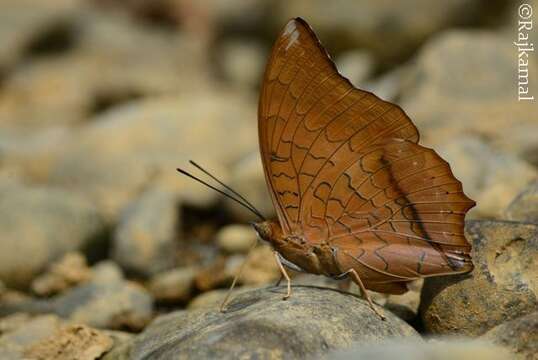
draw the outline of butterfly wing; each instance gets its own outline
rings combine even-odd
[[[260,147],[266,178],[279,220],[286,234],[302,232],[300,202],[319,170],[328,161],[331,154],[349,140],[354,133],[370,134],[374,137],[392,136],[417,142],[419,133],[399,108],[384,102],[370,93],[356,89],[344,78],[338,74],[336,68],[308,25],[302,19],[293,19],[286,26],[274,46],[266,70],[260,96],[258,120]]]
[[[475,204],[462,193],[460,184],[451,173],[448,164],[433,151],[417,144],[419,137],[417,129],[400,107],[380,99],[371,93],[354,88],[346,78],[342,77],[308,25],[302,19],[294,19],[287,24],[274,46],[263,81],[259,105],[259,141],[266,178],[279,220],[285,234],[301,236],[313,244],[326,242],[340,249],[338,261],[347,269],[360,266],[363,272],[372,271],[371,278],[379,281],[415,278],[426,274],[451,272],[463,262],[450,259],[468,254],[469,246],[462,234],[465,212]]]

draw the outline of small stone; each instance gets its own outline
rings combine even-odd
[[[48,264],[70,251],[83,250],[90,252],[102,247],[101,240],[105,230],[105,224],[97,209],[83,198],[70,192],[50,187],[14,185],[0,188],[0,249],[9,249],[9,251],[0,251],[0,279],[10,288],[26,288],[35,276],[46,268]],[[17,253],[21,256],[12,256]]]
[[[58,262],[51,264],[47,273],[41,275],[34,279],[31,285],[31,288],[33,292],[41,296],[48,296],[57,294],[67,289],[89,280],[91,276],[91,270],[87,265],[85,257],[81,253],[75,252],[71,252],[64,255]]]
[[[32,318],[27,315],[16,314],[0,320],[0,359],[28,359],[23,355],[26,350],[54,333],[62,326],[63,322],[55,315],[43,315]]]
[[[113,347],[113,341],[109,336],[101,332],[83,325],[69,325],[60,329],[48,337],[33,345],[24,352],[25,356],[31,359],[42,360],[52,359],[65,360],[75,359],[84,360],[92,360],[97,359]]]
[[[218,354],[219,359],[255,358],[312,358],[336,349],[346,348],[356,341],[378,341],[392,337],[421,339],[411,327],[394,315],[383,311],[387,318],[384,322],[372,310],[366,302],[354,296],[327,289],[319,289],[304,287],[293,287],[291,299],[282,300],[286,287],[253,290],[234,297],[223,313],[216,309],[203,309],[175,312],[159,317],[134,340],[131,355],[132,359],[144,359],[150,357],[154,359],[177,358],[211,358]]]
[[[67,317],[74,322],[86,324],[90,326],[99,328],[140,330],[148,323],[152,315],[152,306],[153,300],[151,296],[142,286],[124,279],[120,271],[113,262],[104,262],[96,266],[92,280],[86,284],[75,287],[59,297],[52,300],[54,310],[61,315]]]
[[[433,34],[443,29],[459,24],[477,21],[481,14],[478,0],[465,0],[444,2],[439,6],[433,8],[427,0],[409,0],[405,2],[379,1],[374,2],[365,0],[353,1],[338,1],[329,8],[324,0],[297,0],[283,6],[279,19],[282,24],[290,18],[299,15],[307,20],[319,35],[323,43],[336,49],[364,47],[375,55],[377,61],[384,63],[393,63],[410,55],[412,51]]]
[[[150,292],[157,301],[166,302],[187,302],[192,296],[194,288],[194,280],[198,270],[194,267],[186,267],[184,268],[179,268],[160,273],[154,276],[149,283],[148,287]]]
[[[356,87],[363,88],[363,83],[372,75],[374,68],[374,60],[368,52],[357,50],[351,50],[338,56],[336,60],[337,67],[340,73],[349,80]]]
[[[493,328],[484,334],[481,339],[487,340],[510,350],[515,359],[528,360],[535,359],[538,354],[538,312],[532,313],[504,323]]]
[[[238,284],[251,285],[258,285],[270,283],[277,280],[280,275],[280,271],[277,265],[271,248],[266,245],[261,245],[251,251],[249,255],[241,275],[238,279]],[[221,257],[217,258],[213,263],[199,272],[196,277],[196,287],[202,291],[229,286],[234,278],[239,272],[241,266],[245,260],[245,256],[241,255],[235,255],[227,258]]]
[[[510,204],[504,213],[507,220],[538,223],[538,181],[531,184],[518,195]]]
[[[18,312],[25,312],[33,314],[52,313],[56,314],[75,323],[79,323],[98,328],[140,330],[148,323],[152,316],[153,306],[153,300],[151,296],[141,285],[125,280],[119,267],[113,262],[106,261],[97,264],[92,270],[92,279],[87,282],[67,290],[61,294],[47,299],[21,299],[0,304],[0,317]]]
[[[499,218],[513,198],[538,177],[538,171],[530,165],[512,155],[498,152],[479,138],[472,136],[461,136],[437,148],[439,154],[449,162],[456,177],[462,182],[464,190],[477,204],[469,213],[471,217],[482,217]]]
[[[203,95],[192,93],[176,96],[163,96],[134,101],[113,108],[94,117],[64,145],[64,151],[54,159],[49,175],[45,180],[49,183],[71,190],[93,202],[109,223],[116,223],[123,209],[127,206],[152,184],[160,183],[162,175],[169,179],[174,175],[178,185],[173,193],[176,199],[195,204],[199,196],[206,205],[208,196],[204,192],[211,194],[211,199],[216,200],[216,193],[177,173],[176,168],[181,167],[190,159],[196,159],[201,165],[212,164],[228,164],[257,147],[255,122],[250,121],[256,113],[252,103],[243,95],[233,92],[205,93]],[[234,133],[234,141],[230,142],[224,134]],[[176,154],[185,154],[182,158]]]
[[[252,226],[235,224],[223,227],[216,235],[217,245],[224,251],[231,254],[240,253],[246,253],[256,241],[257,235]]]
[[[420,307],[420,313],[426,331],[435,334],[464,334],[468,336],[479,336],[497,325],[535,311],[538,304],[538,264],[535,260],[538,256],[538,225],[498,221],[467,221],[466,226],[466,235],[473,247],[471,253],[475,267],[471,274],[427,278],[424,284]]]
[[[268,190],[260,155],[259,150],[250,153],[244,157],[233,166],[231,176],[230,186],[241,193],[247,199],[267,218],[271,218],[275,212]],[[235,216],[240,220],[249,221],[259,221],[258,217],[251,212],[230,199],[226,199],[226,203]]]
[[[123,268],[138,275],[149,276],[171,267],[174,263],[176,234],[179,219],[178,208],[175,197],[169,193],[156,190],[151,190],[144,193],[124,210],[114,234],[112,257]]]
[[[219,50],[219,59],[222,70],[226,79],[236,85],[247,88],[252,88],[259,83],[263,69],[266,60],[264,52],[260,45],[251,41],[241,40],[229,40],[222,44]]]

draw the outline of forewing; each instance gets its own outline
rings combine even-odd
[[[259,141],[266,178],[274,205],[285,234],[301,235],[309,230],[310,225],[304,222],[308,211],[312,211],[310,205],[305,206],[305,197],[313,197],[312,187],[323,167],[335,167],[341,160],[340,155],[348,148],[352,151],[388,137],[395,137],[418,142],[418,131],[399,107],[381,100],[371,93],[356,89],[340,74],[308,25],[302,19],[294,19],[288,23],[275,44],[266,69],[259,104]],[[311,199],[306,199],[306,204],[311,204]]]

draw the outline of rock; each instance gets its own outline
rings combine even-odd
[[[467,221],[466,226],[467,238],[471,241],[473,248],[471,253],[475,267],[471,275],[435,277],[426,279],[422,293],[420,311],[424,326],[427,331],[436,334],[464,334],[470,336],[479,336],[497,325],[534,311],[538,305],[538,264],[535,260],[538,255],[538,225],[498,221]]]
[[[128,360],[131,348],[132,340],[134,336],[129,333],[127,333],[116,331],[103,331],[113,339],[114,343],[112,350],[106,353],[100,360]]]
[[[79,59],[54,57],[32,60],[16,70],[6,81],[0,94],[0,126],[5,129],[12,129],[29,132],[53,126],[72,125],[82,122],[89,114],[93,106],[92,85],[92,78],[98,77],[97,68],[93,69]]]
[[[419,308],[422,287],[423,285],[423,279],[421,279],[408,284],[409,291],[402,295],[389,295],[386,300],[383,306],[395,314],[402,319],[408,322],[412,321],[417,317]]]
[[[194,289],[194,282],[197,272],[197,268],[193,267],[187,267],[183,268],[178,268],[157,274],[150,280],[148,287],[155,300],[163,302],[186,302],[192,297]]]
[[[238,280],[238,284],[253,285],[258,285],[270,283],[279,279],[280,275],[280,271],[277,265],[271,248],[267,245],[261,245],[250,252],[241,275]],[[224,286],[229,286],[234,278],[239,272],[240,268],[245,261],[245,257],[241,255],[236,255],[227,258],[221,257],[217,258],[215,262],[203,269],[197,274],[195,282],[198,289],[204,291]]]
[[[402,90],[407,88],[412,79],[412,69],[410,64],[406,65],[403,65],[384,73],[361,84],[360,84],[359,88],[369,91],[384,100],[390,101],[394,103],[399,103]]]
[[[217,289],[204,292],[195,297],[188,305],[188,310],[200,309],[207,308],[218,309],[226,297],[230,289]],[[233,289],[233,291],[230,296],[231,300],[240,294],[242,294],[262,287],[258,286],[241,286]]]
[[[467,136],[462,136],[436,148],[440,155],[449,162],[455,175],[463,184],[464,190],[478,205],[470,211],[471,217],[501,217],[504,210],[516,195],[530,183],[538,177],[538,171],[527,163],[509,154],[500,153],[475,137]]]
[[[71,48],[61,56],[33,58],[25,62],[6,77],[5,84],[0,95],[0,124],[18,128],[25,127],[30,130],[40,127],[62,124],[76,124],[87,119],[94,112],[100,112],[116,104],[144,96],[167,94],[206,88],[207,81],[206,60],[202,45],[178,32],[162,32],[149,27],[138,26],[127,17],[118,12],[109,14],[95,10],[90,6],[78,6],[77,12],[71,11],[69,23],[64,31],[70,38]],[[66,2],[78,2],[71,0],[62,0]]]
[[[140,330],[145,326],[152,316],[152,299],[149,293],[141,286],[123,279],[121,272],[116,265],[110,262],[104,262],[95,267],[92,280],[87,284],[79,286],[52,300],[54,310],[63,317],[67,317],[72,321],[99,328]]]
[[[21,314],[14,315],[0,319],[0,358],[8,360],[28,359],[24,355],[25,351],[57,331],[62,326],[62,322],[56,315],[43,315],[31,318],[27,315]]]
[[[536,120],[535,104],[531,101],[518,101],[516,87],[517,62],[514,62],[514,48],[511,32],[510,37],[497,33],[478,31],[468,31],[455,30],[445,32],[431,39],[421,50],[416,59],[412,76],[407,89],[403,89],[400,104],[420,130],[423,143],[435,145],[452,142],[463,135],[473,134],[494,143],[499,139],[510,136],[513,129],[534,124]],[[531,55],[529,67],[529,84],[538,83],[538,71],[536,60]],[[520,149],[515,149],[512,154],[520,153]]]
[[[224,77],[234,85],[249,89],[254,88],[261,81],[266,59],[266,55],[259,44],[241,39],[236,40],[229,40],[222,44],[218,50],[220,54],[218,58]]]
[[[39,41],[58,34],[62,33],[62,29],[69,27],[69,23],[76,8],[81,3],[77,0],[60,0],[40,3],[36,3],[30,0],[6,0],[1,3],[3,9],[0,15],[0,42],[2,46],[0,50],[0,72],[13,66],[26,55],[29,49]],[[64,38],[67,42],[70,40]]]
[[[257,234],[251,226],[245,225],[234,224],[223,227],[216,235],[216,238],[219,248],[228,253],[246,253],[256,241]]]
[[[87,265],[85,257],[80,252],[71,252],[66,254],[57,262],[53,263],[45,274],[40,275],[32,281],[31,288],[33,292],[41,296],[48,296],[59,293],[67,289],[89,280],[91,276],[91,270]]]
[[[52,126],[39,130],[35,129],[31,133],[27,133],[16,131],[11,131],[6,128],[2,128],[0,135],[0,160],[2,164],[3,179],[0,181],[18,180],[11,183],[15,182],[45,183],[45,181],[50,175],[51,167],[54,161],[63,151],[63,145],[73,134],[73,130],[65,126]]]
[[[92,279],[88,282],[68,290],[60,295],[45,300],[23,299],[0,305],[0,316],[17,312],[25,312],[34,314],[45,313],[54,313],[75,323],[79,323],[98,328],[140,330],[148,323],[152,315],[152,299],[149,293],[139,285],[125,280],[122,275],[121,271],[113,262],[101,262],[93,268]]]
[[[260,155],[258,148],[255,146],[256,151],[250,153],[235,164],[232,170],[230,185],[258,209],[265,217],[270,218],[274,216],[275,212],[268,190],[265,178]],[[229,199],[226,199],[226,203],[235,216],[240,220],[249,221],[259,221],[256,215]]]
[[[495,327],[484,334],[481,338],[487,340],[504,347],[510,349],[515,359],[535,359],[538,354],[538,311],[510,321],[508,321]]]
[[[370,54],[366,52],[358,50],[351,50],[339,55],[336,60],[336,64],[339,72],[351,82],[355,86],[359,88],[363,88],[363,84],[368,78],[372,76],[374,69],[374,60]]]
[[[71,359],[90,360],[98,359],[113,347],[113,341],[109,336],[101,332],[83,325],[71,325],[62,328],[28,348],[24,353],[24,356],[33,359],[43,360],[50,359],[67,360]]]
[[[538,181],[531,184],[516,197],[510,204],[504,213],[505,217],[509,220],[517,221],[538,223]]]
[[[347,347],[354,341],[376,341],[390,337],[400,337],[419,338],[415,331],[396,316],[386,312],[387,320],[383,321],[371,310],[366,302],[352,295],[341,293],[333,290],[302,287],[295,287],[291,298],[286,301],[281,300],[285,287],[254,290],[237,296],[228,306],[226,312],[222,313],[215,309],[203,309],[188,311],[178,311],[159,317],[134,340],[131,355],[132,359],[163,359],[171,357],[202,358],[211,358],[218,354],[219,359],[253,358],[309,358],[320,355],[332,350]]]
[[[179,218],[177,201],[172,194],[158,190],[149,190],[145,192],[122,212],[118,225],[115,230],[113,242],[112,257],[118,264],[128,271],[139,275],[150,276],[173,266],[175,255],[175,249],[176,233],[179,229]]]
[[[82,359],[97,359],[112,348],[111,353],[118,353],[131,338],[130,334],[113,331],[101,331],[82,325],[69,323],[54,315],[41,315],[32,317],[28,314],[18,313],[0,319],[0,358],[5,359]]]
[[[169,190],[185,201],[195,204],[200,200],[207,205],[207,197],[216,198],[215,192],[207,189],[188,178],[179,175],[175,169],[185,163],[188,158],[195,159],[219,176],[226,175],[225,165],[218,166],[214,164],[229,164],[248,150],[256,149],[255,111],[243,97],[229,93],[207,93],[202,96],[195,93],[178,97],[172,96],[139,101],[116,107],[95,118],[64,146],[64,152],[54,162],[48,182],[75,191],[95,202],[109,221],[114,222],[121,210],[152,183],[161,184],[161,176],[175,178],[175,188]],[[222,134],[234,133],[234,142]],[[170,180],[163,183],[170,184]]]
[[[328,8],[323,0],[310,1],[302,0],[287,4],[281,7],[280,27],[290,18],[299,15],[306,19],[310,24],[320,35],[325,44],[337,48],[359,47],[368,49],[383,63],[390,63],[407,56],[432,34],[451,25],[474,22],[480,14],[479,2],[472,0],[460,0],[445,2],[439,7],[432,8],[430,3],[425,0],[415,0],[397,4],[388,0],[372,2],[365,0],[350,2],[340,1]]]
[[[357,359],[380,360],[392,359],[409,360],[453,359],[466,360],[507,360],[512,359],[509,353],[502,347],[493,345],[488,342],[475,340],[471,341],[462,339],[433,340],[426,342],[410,339],[400,340],[396,339],[372,344],[370,343],[361,343],[350,348],[352,349],[335,352],[330,354],[330,358],[336,360],[348,360]]]
[[[23,288],[29,285],[32,279],[50,263],[70,251],[79,250],[92,252],[97,247],[102,247],[100,238],[106,229],[102,218],[94,207],[84,199],[70,192],[50,187],[13,185],[0,188],[0,249],[10,249],[10,251],[0,251],[0,278],[8,287]],[[14,252],[23,256],[13,256]]]

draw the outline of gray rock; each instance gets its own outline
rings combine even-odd
[[[165,302],[184,302],[190,300],[194,291],[194,280],[198,270],[194,267],[186,267],[184,268],[178,268],[157,274],[150,280],[148,287],[155,300]]]
[[[262,244],[251,251],[249,255],[236,255],[228,257],[218,257],[215,261],[199,271],[195,280],[197,288],[202,291],[228,286],[238,273],[243,263],[245,263],[242,274],[238,279],[238,284],[253,285],[258,285],[271,283],[277,281],[281,274],[274,258],[273,251],[268,245]]]
[[[0,358],[7,360],[21,360],[25,358],[24,355],[25,351],[58,330],[62,326],[63,322],[55,315],[43,315],[32,318],[24,314],[17,314],[6,317],[0,319]]]
[[[471,275],[436,277],[426,279],[422,293],[420,312],[426,331],[436,334],[464,334],[470,336],[479,336],[495,326],[504,322],[535,311],[538,304],[538,264],[535,260],[538,256],[538,226],[533,224],[522,224],[513,222],[493,221],[469,221],[466,225],[467,238],[472,242],[473,248],[471,252],[475,268]]]
[[[422,138],[425,143],[436,144],[453,141],[462,135],[474,134],[493,142],[510,135],[515,128],[536,123],[535,103],[528,101],[518,101],[514,83],[517,72],[517,64],[514,60],[514,47],[512,38],[498,33],[475,31],[454,31],[445,32],[431,39],[421,50],[417,57],[413,71],[414,75],[407,88],[402,91],[401,106],[420,129]],[[535,58],[529,61],[530,84],[538,82],[538,70]]]
[[[66,254],[58,261],[50,265],[46,273],[40,275],[33,280],[31,284],[32,293],[42,296],[50,296],[61,292],[67,289],[89,280],[91,276],[91,271],[86,262],[86,258],[81,254],[77,252],[71,252]]]
[[[179,224],[178,204],[173,194],[158,190],[148,190],[123,211],[114,233],[112,254],[112,258],[123,268],[138,275],[149,276],[172,267],[174,262],[176,246],[175,247],[176,234],[179,229]]]
[[[0,71],[3,68],[9,68],[17,63],[33,43],[45,34],[49,33],[66,25],[72,17],[78,1],[58,1],[42,2],[36,3],[30,0],[6,0],[2,2],[2,11],[0,14],[0,42],[2,46],[0,50]]]
[[[45,300],[25,299],[0,305],[0,316],[17,312],[24,312],[36,314],[45,313],[54,313],[73,322],[99,328],[141,330],[152,317],[152,296],[141,286],[124,279],[119,268],[113,262],[102,262],[94,267],[91,281],[73,288],[60,295]]]
[[[436,148],[440,155],[449,162],[455,175],[463,184],[464,190],[478,205],[468,213],[473,217],[501,217],[504,210],[516,195],[530,183],[538,177],[538,171],[530,165],[514,156],[506,153],[500,153],[475,136],[461,136],[456,139]]]
[[[152,299],[150,294],[141,286],[123,279],[121,272],[114,263],[104,262],[95,267],[92,281],[87,284],[79,286],[52,300],[53,308],[60,316],[66,317],[75,322],[86,324],[97,328],[141,330],[152,317]]]
[[[266,55],[259,44],[242,39],[240,40],[229,40],[222,44],[219,50],[220,54],[218,58],[219,64],[222,69],[224,77],[234,85],[248,89],[254,88],[261,80],[266,60]]]
[[[214,309],[209,310],[205,309],[175,312],[159,317],[135,339],[131,353],[132,359],[166,359],[171,357],[210,358],[217,356],[221,359],[252,358],[302,358],[320,355],[332,350],[347,347],[354,341],[377,341],[391,337],[402,337],[419,338],[415,331],[396,316],[386,312],[387,320],[383,321],[370,309],[366,302],[352,295],[326,289],[303,287],[294,287],[292,297],[286,301],[282,300],[284,287],[257,290],[239,295],[229,304],[225,313],[221,313]]]
[[[231,175],[230,186],[240,193],[260,211],[265,217],[270,218],[274,216],[275,212],[268,190],[265,178],[262,164],[260,154],[256,145],[250,152],[233,166]],[[228,207],[238,219],[246,221],[260,221],[255,215],[243,207],[228,199],[225,200]]]
[[[368,52],[357,50],[351,50],[340,55],[336,58],[336,62],[339,72],[351,82],[355,86],[359,88],[363,88],[363,84],[368,78],[372,76],[374,69],[374,60]]]
[[[246,253],[256,241],[257,234],[252,227],[247,225],[234,224],[223,227],[216,235],[216,238],[219,248],[228,253]]]
[[[31,280],[51,262],[70,251],[77,250],[95,250],[99,245],[100,237],[105,230],[105,224],[95,208],[88,203],[85,199],[66,191],[48,187],[29,187],[19,185],[0,187],[0,250],[0,278],[9,287],[21,288],[28,286]]]
[[[206,54],[199,41],[191,39],[179,32],[163,32],[150,27],[137,26],[126,14],[97,11],[91,6],[71,7],[54,5],[27,6],[25,14],[31,13],[38,24],[32,29],[37,37],[40,30],[40,15],[34,11],[43,11],[48,18],[65,17],[70,26],[65,31],[71,38],[72,48],[61,56],[32,58],[10,72],[0,93],[0,124],[18,128],[24,126],[30,129],[61,124],[77,124],[87,119],[92,113],[138,97],[191,91],[207,88]],[[9,16],[3,23],[11,24],[13,19]],[[78,1],[61,1],[56,3],[77,3]],[[4,32],[0,28],[0,41]],[[0,55],[0,67],[2,60],[2,48]]]
[[[391,62],[406,56],[432,34],[457,23],[474,21],[480,15],[479,2],[474,0],[455,0],[443,2],[440,6],[432,7],[430,2],[426,0],[416,0],[398,3],[387,0],[373,2],[364,0],[350,2],[346,1],[337,1],[328,8],[323,0],[302,0],[282,5],[280,21],[283,23],[292,17],[300,15],[309,21],[312,27],[319,33],[326,44],[335,48],[364,47],[371,51],[383,62]]]
[[[24,357],[31,359],[47,359],[68,360],[72,359],[87,360],[93,360],[99,358],[113,347],[113,340],[107,334],[83,325],[68,325],[59,329],[37,343],[28,348],[24,352]]]
[[[131,339],[131,334],[115,331],[103,331],[94,329],[84,325],[72,324],[61,319],[55,315],[40,315],[33,318],[27,314],[19,313],[0,319],[0,358],[8,360],[37,359],[50,359],[67,360],[71,359],[90,360],[99,358],[107,351],[107,355],[120,352]]]
[[[519,194],[510,204],[504,213],[507,219],[515,221],[538,223],[538,182],[534,182]]]
[[[510,321],[508,321],[495,327],[484,334],[481,339],[487,340],[511,350],[512,355],[515,359],[528,360],[535,359],[538,354],[538,311]]]
[[[187,159],[194,159],[226,181],[225,166],[244,153],[257,147],[255,123],[252,119],[255,115],[255,110],[245,98],[231,93],[207,93],[202,96],[195,93],[178,97],[172,96],[134,102],[111,110],[94,119],[64,146],[64,151],[54,162],[48,182],[74,190],[94,201],[111,222],[115,221],[120,211],[150,184],[160,186],[186,201],[205,205],[215,199],[215,193],[187,178],[178,175],[175,169],[179,166],[183,166]],[[234,141],[230,142],[225,134],[234,133]]]
[[[330,359],[339,360],[353,360],[357,359],[380,360],[394,359],[405,360],[430,360],[434,359],[445,360],[455,359],[462,360],[508,360],[512,358],[507,350],[499,346],[496,346],[488,342],[475,340],[471,341],[467,339],[452,339],[432,340],[428,342],[419,341],[414,339],[399,340],[397,339],[374,344],[368,343],[361,343],[352,347],[352,349],[336,352],[330,354]]]

